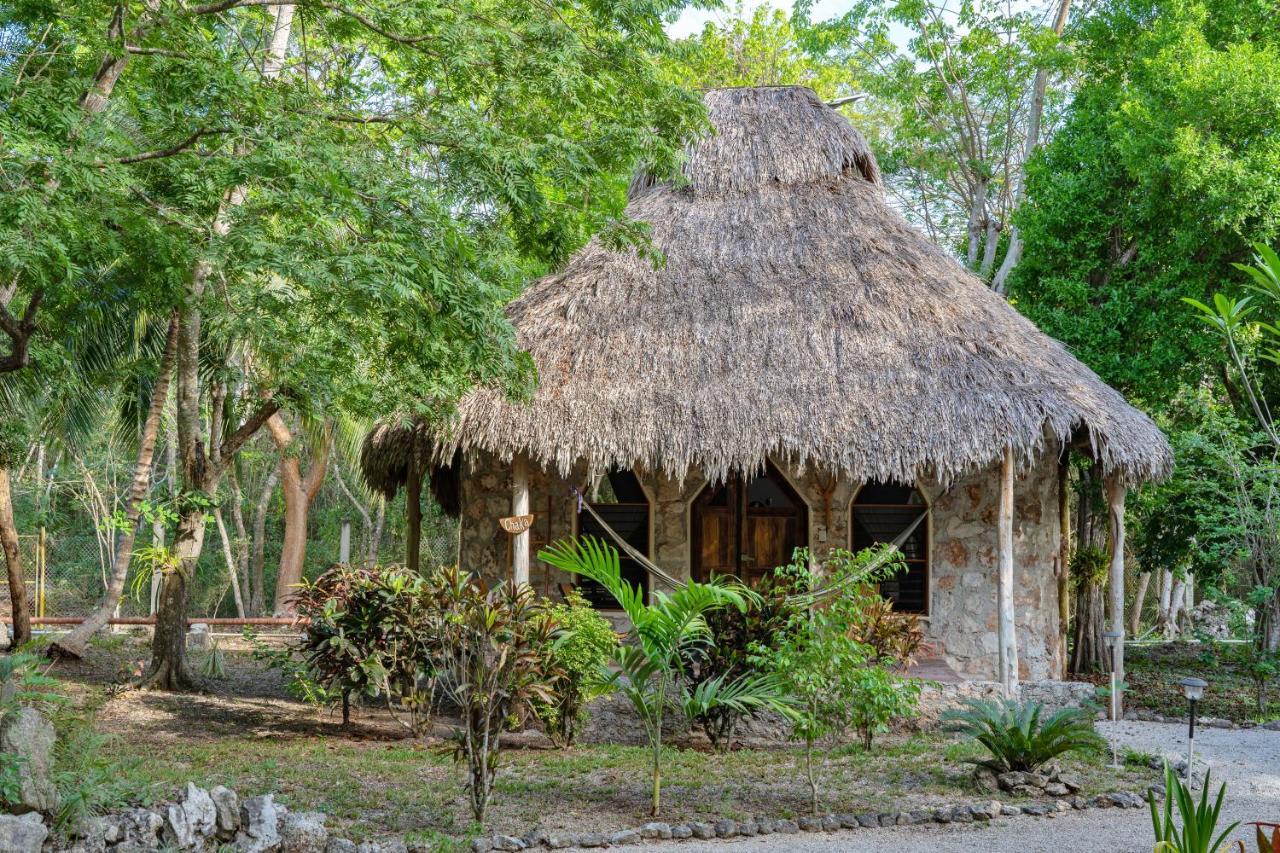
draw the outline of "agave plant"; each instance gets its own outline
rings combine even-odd
[[[556,542],[539,554],[539,559],[554,567],[592,579],[608,591],[631,620],[633,642],[619,646],[613,656],[614,669],[602,674],[605,680],[629,699],[642,723],[652,756],[652,815],[659,815],[661,806],[661,757],[663,720],[669,704],[676,703],[688,714],[703,714],[716,707],[730,707],[743,713],[766,707],[787,714],[791,708],[776,679],[752,675],[704,682],[691,691],[682,675],[681,663],[692,649],[712,642],[705,614],[725,607],[744,611],[750,592],[738,584],[714,578],[711,583],[687,582],[670,593],[654,590],[651,603],[645,603],[643,590],[622,579],[618,551],[592,537]]]
[[[964,702],[965,709],[946,712],[942,718],[950,729],[971,736],[989,751],[991,757],[978,763],[1000,773],[1012,771],[1032,772],[1065,752],[1095,748],[1103,745],[1104,741],[1094,728],[1090,711],[1078,708],[1062,709],[1043,719],[1043,707],[1039,702],[1022,704],[1012,700],[994,701],[971,699]]]
[[[1214,833],[1218,823],[1226,791],[1226,784],[1220,785],[1214,805],[1208,803],[1211,773],[1207,773],[1198,804],[1189,787],[1182,782],[1166,764],[1164,770],[1167,795],[1162,814],[1156,803],[1154,794],[1148,796],[1156,843],[1152,853],[1217,853],[1222,850],[1227,838],[1240,822],[1233,823],[1215,837]],[[1180,828],[1174,825],[1172,810],[1175,805],[1182,823]]]

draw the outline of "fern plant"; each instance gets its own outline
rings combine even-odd
[[[1039,703],[1021,704],[1013,700],[995,701],[971,699],[964,701],[965,709],[949,711],[942,716],[949,729],[970,736],[987,749],[991,757],[978,763],[1000,773],[1014,771],[1034,771],[1056,757],[1068,752],[1098,748],[1105,744],[1094,728],[1090,710],[1076,708],[1062,709],[1043,719],[1043,706]]]
[[[1211,773],[1207,771],[1199,802],[1196,802],[1190,788],[1179,779],[1166,763],[1164,769],[1167,794],[1162,813],[1157,805],[1154,794],[1149,795],[1149,803],[1156,842],[1153,853],[1217,853],[1222,850],[1227,838],[1240,822],[1235,822],[1214,837],[1226,791],[1226,784],[1221,785],[1213,805],[1208,804]],[[1172,814],[1175,805],[1182,824],[1180,828],[1175,826]]]

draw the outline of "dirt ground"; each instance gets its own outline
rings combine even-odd
[[[204,680],[204,692],[183,695],[127,689],[148,655],[146,637],[113,635],[102,638],[87,661],[57,663],[50,674],[61,679],[83,726],[104,737],[99,756],[113,787],[104,807],[169,800],[188,780],[207,788],[222,783],[247,796],[270,792],[292,808],[325,811],[334,831],[358,841],[392,837],[425,839],[449,850],[476,834],[463,787],[463,771],[452,759],[446,719],[436,727],[437,738],[415,739],[382,707],[355,707],[351,727],[343,728],[339,710],[306,704],[287,694],[281,672],[253,658],[251,645],[235,635],[218,637],[226,669],[220,678]],[[523,834],[533,829],[612,832],[647,820],[650,754],[646,748],[608,744],[553,750],[539,733],[514,735],[504,753],[486,830]],[[970,760],[978,755],[975,747],[944,733],[884,736],[869,753],[854,745],[833,747],[823,764],[824,806],[831,811],[907,810],[991,799],[973,786]],[[664,818],[671,822],[756,816],[789,817],[805,812],[809,794],[799,749],[788,746],[716,754],[678,744],[664,752]],[[1106,769],[1101,755],[1067,759],[1063,764],[1085,780],[1087,793],[1142,787],[1154,778],[1147,768]],[[192,652],[193,671],[199,672],[206,653]]]

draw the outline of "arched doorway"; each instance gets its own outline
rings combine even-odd
[[[851,508],[852,548],[855,552],[882,543],[894,541],[924,513],[925,517],[900,546],[907,569],[880,584],[880,593],[892,601],[895,610],[928,615],[930,598],[929,525],[928,505],[922,493],[915,487],[885,482],[869,482],[858,491]]]
[[[586,490],[592,508],[627,544],[646,557],[650,557],[650,507],[648,497],[635,474],[629,470],[617,470],[611,472],[594,487]],[[640,564],[625,553],[614,539],[590,513],[584,511],[578,517],[578,535],[595,537],[618,550],[622,577],[633,586],[639,586],[647,596],[649,585],[649,574]],[[611,595],[596,582],[585,578],[579,578],[577,584],[579,592],[598,609],[616,609],[618,605]]]
[[[754,584],[775,567],[789,563],[794,549],[808,544],[808,511],[805,503],[773,464],[767,464],[764,471],[748,480],[737,476],[706,486],[694,501],[691,513],[692,535],[692,577],[703,582],[713,575],[734,575],[749,584]]]

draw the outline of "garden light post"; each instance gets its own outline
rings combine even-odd
[[[1194,754],[1194,739],[1197,715],[1197,705],[1203,695],[1207,682],[1201,679],[1193,677],[1187,677],[1180,681],[1184,694],[1189,702],[1189,726],[1188,735],[1186,779],[1190,784]]]
[[[1110,720],[1116,722],[1120,720],[1121,713],[1119,668],[1118,663],[1117,647],[1121,645],[1123,640],[1123,633],[1115,630],[1104,632],[1103,637],[1105,646],[1110,654],[1111,665],[1110,670]]]

